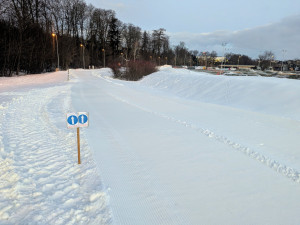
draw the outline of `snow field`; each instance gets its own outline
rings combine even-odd
[[[77,165],[76,131],[66,129],[65,114],[71,110],[70,86],[66,84],[41,89],[37,88],[24,92],[0,92],[0,97],[3,101],[0,110],[0,166],[1,170],[0,181],[0,224],[111,224],[111,213],[107,206],[108,197],[102,190],[101,180],[95,169],[95,165],[84,137],[84,133],[81,134],[81,156],[83,164]]]

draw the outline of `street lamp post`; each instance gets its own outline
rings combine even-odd
[[[105,67],[105,49],[104,48],[102,49],[103,55],[103,67]]]
[[[176,68],[177,64],[176,66],[177,63],[176,60],[177,62],[177,55],[175,53],[174,64]]]
[[[57,64],[57,68],[59,71],[59,59],[58,46],[58,42],[57,35],[54,33],[52,33],[52,37],[54,38],[55,36],[56,42],[57,56],[57,61],[58,59]]]
[[[241,56],[238,56],[238,64],[239,66]]]
[[[273,61],[274,57],[274,55],[272,55],[272,58],[270,60],[270,68],[268,69],[271,69],[271,62]]]
[[[121,66],[123,66],[123,53],[121,53]]]
[[[283,56],[282,64],[281,68],[282,66],[281,70],[283,73],[283,64],[285,53],[288,51],[286,50],[282,50]]]
[[[82,44],[80,44],[80,47],[82,47],[83,57],[83,67],[85,70],[85,63],[84,52],[85,46]]]
[[[205,56],[205,69],[207,69],[207,53],[205,52],[201,53]]]
[[[227,43],[225,41],[223,44],[222,42],[223,50],[223,59],[221,63],[221,69],[222,71],[223,67],[225,56],[225,52]]]

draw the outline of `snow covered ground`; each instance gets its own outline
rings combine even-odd
[[[193,72],[183,69],[162,68],[161,70],[137,82],[129,82],[112,79],[110,70],[72,70],[69,82],[65,72],[19,78],[0,78],[0,86],[0,224],[181,224],[299,224],[300,196],[300,138],[300,84],[298,80],[256,77],[225,77]],[[81,129],[82,165],[77,165],[75,130],[66,129],[66,112],[88,111],[90,116],[90,127]],[[16,79],[24,79],[16,89]]]

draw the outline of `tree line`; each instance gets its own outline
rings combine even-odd
[[[132,24],[127,24],[120,21],[116,16],[115,11],[96,8],[82,0],[0,0],[0,72],[1,76],[10,76],[21,73],[26,74],[47,72],[55,70],[58,66],[62,69],[84,67],[91,65],[98,67],[106,66],[111,62],[118,61],[124,63],[130,60],[142,59],[143,60],[151,61],[157,64],[164,64],[176,60],[177,65],[188,63],[191,59],[195,60],[195,55],[185,47],[183,42],[173,48],[170,47],[169,38],[166,34],[166,30],[162,28],[151,31],[144,31],[139,27]]]

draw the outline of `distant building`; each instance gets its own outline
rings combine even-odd
[[[212,58],[209,56],[207,56],[203,55],[205,56],[197,56],[198,61],[201,60],[208,60]],[[220,63],[225,60],[225,57],[218,56],[220,57],[215,57],[214,60],[214,62],[219,62]]]
[[[219,56],[215,58],[215,62],[220,62],[220,63],[224,61],[226,58],[226,57]]]

